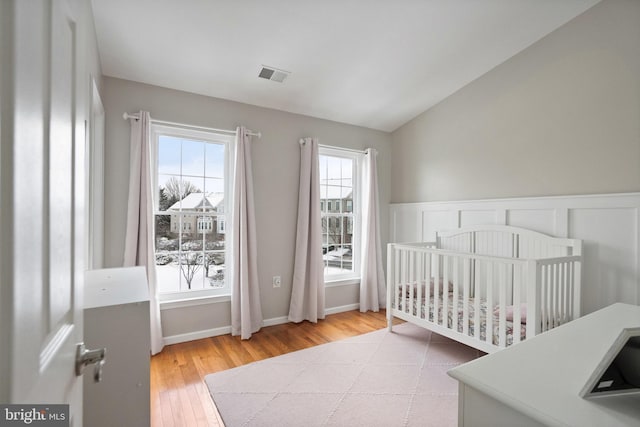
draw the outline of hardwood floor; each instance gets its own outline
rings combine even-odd
[[[290,323],[264,328],[249,340],[244,340],[226,335],[178,344],[165,347],[161,353],[151,358],[151,425],[160,427],[177,426],[224,426],[203,381],[206,375],[252,362],[333,341],[378,330],[386,326],[385,311],[377,313],[352,311],[330,315],[316,324],[305,322],[297,324]]]

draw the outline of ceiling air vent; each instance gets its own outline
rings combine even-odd
[[[259,74],[259,77],[265,79],[282,83],[290,73],[290,72],[263,65]]]

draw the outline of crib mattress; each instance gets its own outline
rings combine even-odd
[[[453,293],[448,293],[447,316],[447,329],[453,329],[453,322],[454,316],[457,316],[457,331],[463,334],[464,308],[464,300],[460,295],[456,305],[454,304]],[[429,321],[434,322],[435,302],[434,298],[430,296],[428,311],[423,297],[421,303],[414,297],[411,315],[418,317],[418,307],[420,304],[420,317],[427,320],[427,312]],[[513,338],[514,330],[519,331],[521,340],[526,339],[526,324],[521,324],[514,327],[514,322],[506,320],[506,346],[513,344]],[[481,300],[480,305],[479,325],[480,331],[480,340],[486,342],[487,326],[487,304],[485,300]],[[468,310],[469,314],[468,325],[468,336],[475,337],[475,329],[476,325],[475,312],[475,298],[468,298]],[[493,308],[491,314],[493,318],[492,322],[492,343],[499,346],[499,314],[493,314]],[[443,326],[443,316],[444,312],[443,303],[443,297],[441,294],[438,299],[439,302],[438,307],[437,323]],[[401,311],[406,311],[404,307],[409,307],[411,300],[408,296],[404,298],[400,297],[399,299]]]

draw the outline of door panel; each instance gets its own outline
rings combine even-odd
[[[52,9],[51,45],[52,53],[50,96],[51,111],[50,116],[49,163],[49,185],[48,196],[49,218],[49,252],[51,256],[49,264],[50,277],[49,294],[50,326],[54,331],[67,321],[71,306],[72,276],[71,272],[73,195],[72,181],[73,169],[73,152],[74,140],[73,136],[74,116],[72,109],[74,81],[74,45],[75,38],[73,22],[69,21],[58,6]]]
[[[83,284],[84,230],[84,121],[79,113],[77,95],[77,37],[75,20],[67,0],[3,1],[2,13],[11,14],[12,30],[3,33],[8,42],[2,44],[2,59],[10,58],[13,67],[11,73],[2,74],[3,96],[11,94],[3,100],[3,123],[11,122],[10,127],[2,129],[2,211],[1,215],[2,279],[10,289],[0,300],[0,310],[11,315],[1,317],[9,329],[8,344],[0,353],[0,359],[8,360],[8,385],[3,391],[10,403],[70,403],[73,423],[80,425],[82,384],[75,375],[75,346],[82,338],[82,318],[81,289]]]

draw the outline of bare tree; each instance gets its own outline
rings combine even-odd
[[[199,252],[182,252],[181,255],[180,264],[180,268],[181,272],[187,283],[189,289],[191,289],[191,284],[194,277],[197,271],[202,267],[202,263],[198,259]]]
[[[196,185],[189,181],[179,179],[175,177],[170,177],[166,182],[164,188],[162,188],[163,195],[167,201],[169,207],[174,203],[183,199],[188,195],[192,193],[200,192],[201,191]]]

